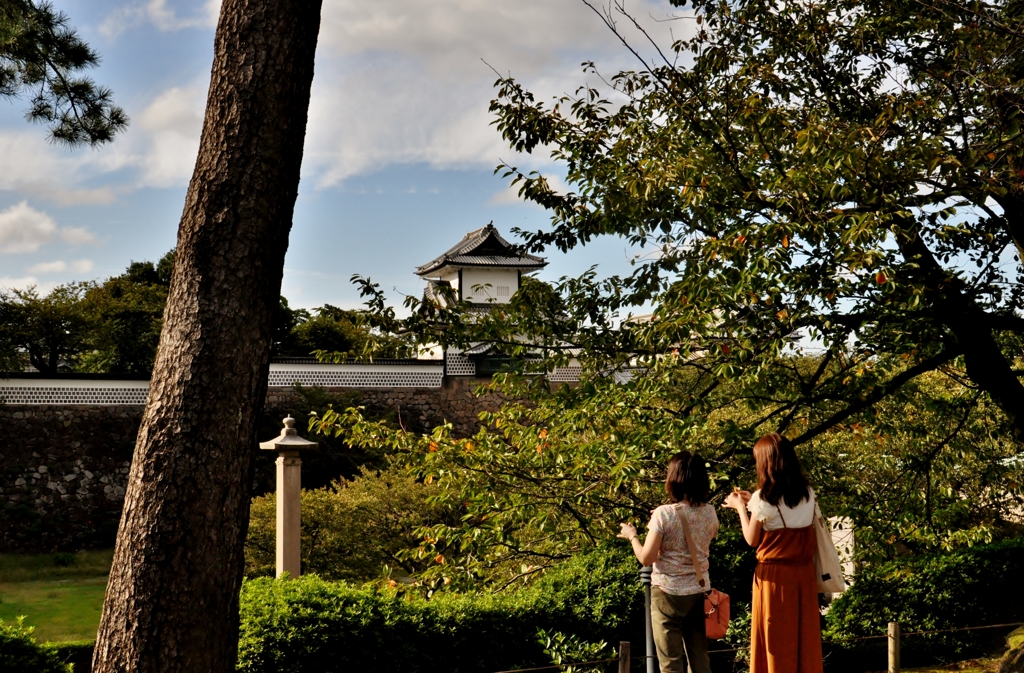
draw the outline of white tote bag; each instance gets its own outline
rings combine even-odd
[[[838,552],[833,540],[831,528],[816,505],[814,520],[814,525],[817,548],[814,559],[817,576],[819,593],[840,593],[847,588]]]

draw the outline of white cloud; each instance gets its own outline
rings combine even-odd
[[[50,216],[29,206],[25,200],[0,212],[0,252],[11,254],[36,252],[43,245],[52,242],[58,227]]]
[[[63,241],[71,245],[77,245],[92,244],[96,242],[95,236],[84,227],[77,227],[75,228],[65,228],[60,230],[60,236]]]
[[[205,102],[205,75],[192,86],[172,87],[158,94],[140,111],[129,111],[133,118],[133,125],[111,145],[94,151],[80,150],[71,152],[46,142],[44,133],[21,126],[14,132],[0,132],[0,155],[7,170],[0,171],[0,190],[8,190],[37,199],[46,199],[63,206],[80,205],[105,205],[114,202],[119,194],[143,187],[164,187],[186,185],[191,176],[199,146]],[[83,186],[102,177],[107,184],[100,187]]]
[[[93,189],[70,189],[53,182],[29,182],[20,185],[20,191],[36,198],[46,199],[57,203],[62,206],[87,205],[106,205],[112,203],[116,200],[115,191],[109,187],[104,187]]]
[[[0,252],[11,254],[35,252],[41,247],[52,242],[58,237],[66,243],[73,245],[95,243],[95,236],[84,227],[58,229],[53,219],[47,214],[28,205],[27,201],[23,201],[0,212]]]
[[[149,146],[134,159],[143,169],[142,181],[145,185],[164,187],[187,183],[192,174],[197,156],[202,128],[205,100],[204,89],[193,87],[173,87],[158,95],[137,117],[138,127],[147,134],[144,142]]]
[[[606,73],[639,66],[599,18],[580,0],[519,0],[511,4],[484,0],[434,0],[428,3],[405,0],[339,0],[325,4],[310,114],[304,173],[318,188],[334,185],[353,175],[370,172],[395,163],[425,163],[437,168],[493,166],[505,159],[534,169],[551,163],[543,149],[534,157],[515,156],[491,124],[493,117],[487,110],[497,76],[484,62],[519,79],[542,99],[573,92],[584,81],[606,88],[595,76],[584,76],[579,63],[592,59]],[[686,30],[677,22],[660,23],[652,17],[665,16],[669,8],[655,0],[633,0],[628,8],[660,44],[670,44],[670,31]],[[645,51],[644,37],[623,20],[618,25]]]
[[[29,267],[28,272],[34,275],[46,275],[66,272],[69,268],[74,271],[80,273],[86,273],[90,271],[94,268],[93,260],[83,259],[70,262],[70,264],[62,260],[39,263]]]
[[[68,267],[67,263],[58,259],[57,261],[39,263],[34,265],[29,268],[29,273],[41,275],[46,274],[60,273],[66,271]]]
[[[604,55],[616,41],[600,19],[580,0],[519,0],[513,3],[490,0],[434,0],[430,2],[403,0],[336,0],[325,3],[319,43],[337,54],[385,53],[412,56],[426,64],[433,77],[450,78],[453,74],[477,76],[480,59],[484,59],[501,71],[509,67],[526,74],[545,71],[566,52],[589,52],[593,55]],[[647,19],[649,14],[665,14],[665,4],[650,0],[633,0],[628,9],[654,30],[656,23]]]
[[[17,132],[0,132],[0,154],[3,158],[4,171],[0,171],[0,189],[35,192],[42,196],[53,197],[57,200],[71,201],[75,200],[65,183],[77,181],[92,157],[87,156],[88,153],[70,153],[59,149],[45,140],[45,135],[37,129],[27,129],[20,125]],[[85,195],[79,192],[79,198]]]
[[[31,276],[18,277],[18,278],[5,276],[0,278],[0,289],[11,290],[26,290],[33,287],[38,291],[40,295],[46,295],[59,284],[55,282],[46,282],[40,283],[37,277]]]
[[[90,152],[84,151],[70,152],[46,142],[45,135],[34,128],[26,128],[20,123],[16,132],[0,132],[0,155],[3,159],[4,170],[0,171],[0,189],[13,191],[38,199],[49,200],[63,206],[82,205],[107,205],[116,199],[114,188],[107,186],[95,188],[82,188],[77,185],[104,169],[103,162],[106,156],[101,152]]]
[[[23,290],[38,285],[38,279],[34,277],[30,276],[15,278],[4,276],[0,278],[0,289],[18,289]]]
[[[596,15],[579,0],[518,0],[512,3],[489,0],[332,0],[325,3],[303,165],[304,185],[327,189],[354,175],[372,172],[393,164],[423,163],[438,169],[492,167],[504,159],[526,169],[549,168],[552,162],[542,149],[534,156],[515,156],[491,124],[493,117],[487,110],[496,76],[483,60],[501,72],[514,75],[541,99],[572,92],[584,81],[606,88],[595,75],[583,75],[579,62],[593,59],[605,74],[638,66]],[[110,146],[94,151],[70,152],[47,143],[37,128],[0,133],[0,155],[11,170],[0,171],[0,188],[65,205],[103,205],[134,189],[186,186],[193,172],[202,128],[209,73],[204,72],[179,72],[177,84],[138,104],[126,103],[133,125]],[[215,25],[219,0],[193,0],[188,9],[180,0],[135,0],[106,17],[103,29],[109,37],[145,24],[164,32]],[[661,44],[669,43],[669,31],[689,29],[678,22],[660,23],[654,20],[672,10],[660,0],[630,0],[630,8]],[[628,28],[637,45],[644,45],[643,36]],[[95,188],[97,177],[107,186]]]
[[[100,33],[111,40],[123,33],[149,23],[164,32],[172,32],[187,28],[205,28],[215,26],[219,14],[220,0],[207,0],[200,12],[181,17],[174,8],[168,6],[167,0],[149,0],[149,2],[128,4],[112,12],[99,27]]]

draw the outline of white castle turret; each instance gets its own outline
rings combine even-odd
[[[415,273],[427,280],[425,299],[439,301],[444,293],[439,291],[442,287],[451,289],[460,300],[483,306],[496,303],[507,303],[520,286],[523,274],[539,270],[548,264],[543,258],[514,251],[512,247],[497,231],[492,222],[484,227],[467,233],[457,244],[435,259],[417,268]]]
[[[541,270],[548,264],[543,258],[517,251],[497,231],[492,222],[484,227],[467,233],[457,244],[435,259],[417,268],[415,273],[427,281],[424,296],[424,301],[443,303],[446,296],[455,296],[458,300],[467,302],[482,311],[495,304],[508,303],[521,286],[523,274]],[[479,344],[466,350],[449,349],[442,355],[440,346],[427,347],[421,353],[421,357],[445,357],[445,374],[450,376],[486,374],[506,359],[493,353],[490,344]]]

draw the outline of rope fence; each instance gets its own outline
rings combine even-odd
[[[928,635],[985,629],[1006,628],[1020,626],[1024,626],[1024,622],[1012,623],[942,629],[922,631],[904,632],[900,633],[902,637],[913,636]],[[890,638],[889,633],[881,635],[841,638],[832,640],[823,640],[823,643],[842,644],[860,641],[884,639]],[[749,646],[730,649],[719,649],[709,650],[709,654],[716,653],[727,653],[748,650]]]
[[[889,662],[888,673],[899,673],[899,645],[901,637],[928,635],[978,630],[1024,626],[1024,622],[1010,623],[908,632],[900,634],[899,623],[890,621],[887,634],[881,635],[854,637],[826,641],[822,642],[841,644],[859,641],[887,639],[889,643]],[[588,661],[557,664],[547,666],[500,671],[495,673],[532,673],[542,671],[555,671],[570,667],[614,663],[619,662],[619,673],[630,673],[630,660],[645,661],[651,659],[656,659],[656,655],[630,656],[630,642],[624,641],[619,644],[619,657]],[[732,653],[749,650],[749,645],[737,648],[708,650],[709,654]]]
[[[942,629],[926,631],[910,632],[902,634],[903,636],[920,635],[927,635],[939,633],[946,633],[950,632],[974,630],[997,628],[1003,628],[1020,626],[1024,626],[1024,622],[968,627],[950,629]],[[888,635],[884,636],[875,636],[872,638],[888,637]]]

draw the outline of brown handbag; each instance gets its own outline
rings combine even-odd
[[[702,570],[696,547],[686,517],[677,505],[674,509],[682,526],[690,557],[695,570],[698,583],[705,595],[704,606],[706,632],[708,639],[721,639],[727,634],[730,617],[730,597],[722,591],[707,588],[707,581]]]

